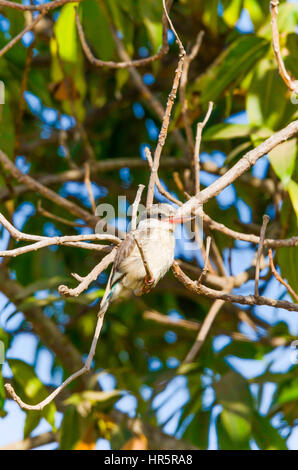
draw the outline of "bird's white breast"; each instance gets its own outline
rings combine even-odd
[[[172,230],[169,230],[167,224],[155,220],[152,225],[152,220],[148,228],[149,223],[140,224],[137,235],[154,278],[154,286],[164,276],[169,269],[174,259],[175,238]],[[136,245],[130,254],[121,264],[121,272],[126,273],[124,284],[125,287],[133,290],[141,288],[146,272],[137,246]]]

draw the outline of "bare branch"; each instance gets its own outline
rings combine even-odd
[[[179,206],[183,206],[183,203],[169,193],[162,185],[157,174],[155,183],[157,188],[160,193],[161,194],[166,197],[169,201],[173,202]],[[145,147],[145,154],[150,168],[152,171],[153,166],[153,162],[150,150],[148,147]]]
[[[298,305],[292,303],[287,301],[282,301],[266,298],[266,297],[250,295],[246,296],[229,294],[218,291],[215,290],[202,285],[198,285],[197,282],[191,280],[181,269],[178,263],[175,260],[172,266],[172,270],[174,274],[177,278],[187,289],[196,294],[202,295],[209,298],[214,299],[219,299],[223,300],[227,302],[237,303],[245,305],[249,305],[253,306],[258,305],[266,305],[271,306],[277,308],[281,308],[290,311],[298,311]]]
[[[41,410],[51,402],[52,402],[59,393],[70,383],[77,378],[86,373],[90,371],[93,358],[95,354],[97,344],[99,337],[103,324],[104,318],[104,314],[98,317],[94,335],[90,350],[85,364],[81,369],[74,373],[69,377],[58,387],[45,399],[39,403],[35,405],[30,405],[23,402],[21,398],[17,395],[13,387],[10,383],[5,384],[5,389],[13,399],[13,400],[17,402],[22,409],[31,410]]]
[[[197,37],[195,44],[192,49],[190,54],[187,54],[185,58],[183,69],[180,82],[180,94],[181,112],[183,117],[184,123],[188,144],[190,148],[192,153],[194,152],[194,144],[193,135],[189,119],[188,112],[188,106],[186,98],[186,87],[188,78],[188,74],[189,68],[191,63],[197,55],[201,46],[204,34],[204,31],[200,31]]]
[[[168,23],[167,18],[165,13],[163,13],[162,20],[163,33],[162,36],[162,44],[160,49],[158,53],[152,56],[143,59],[133,60],[127,60],[122,62],[106,61],[101,60],[96,58],[92,53],[90,48],[86,40],[82,25],[80,21],[77,9],[76,10],[76,20],[77,28],[83,51],[91,64],[97,67],[106,67],[116,69],[120,69],[132,67],[139,67],[147,65],[155,61],[160,59],[168,53],[169,48],[167,38],[167,27]],[[168,4],[172,4],[172,1],[169,1]]]
[[[28,175],[23,174],[13,163],[8,157],[5,153],[0,150],[0,161],[13,177],[17,179],[19,182],[24,184],[33,191],[37,192],[46,198],[58,205],[65,208],[68,211],[74,215],[86,221],[91,227],[95,227],[99,219],[94,215],[91,214],[76,204],[64,198],[34,179]]]
[[[57,438],[55,434],[52,432],[46,432],[44,433],[33,437],[29,437],[21,441],[11,443],[0,448],[0,450],[29,450],[54,442],[56,442]]]
[[[294,136],[298,133],[298,120],[296,120],[280,131],[277,132],[267,139],[257,147],[247,153],[230,169],[226,173],[200,192],[199,194],[193,197],[177,210],[179,215],[185,215],[189,214],[198,207],[217,195],[224,189],[232,183],[253,166],[259,159],[281,143]]]
[[[183,68],[184,59],[186,54],[183,46],[178,36],[168,15],[165,4],[165,0],[163,1],[164,10],[168,19],[170,25],[176,37],[180,52],[178,65],[176,70],[172,87],[170,94],[169,94],[165,112],[162,120],[162,124],[161,129],[159,134],[158,143],[156,147],[154,155],[152,168],[149,181],[147,196],[146,206],[149,210],[153,202],[154,196],[154,189],[156,182],[160,160],[162,150],[167,136],[171,113],[172,109],[176,96]]]
[[[37,208],[37,212],[44,216],[48,218],[64,224],[69,226],[76,227],[86,227],[86,224],[83,224],[63,218],[53,214],[42,207],[42,204],[40,200],[38,202]]]
[[[84,0],[54,0],[48,3],[44,4],[30,5],[26,5],[6,0],[0,0],[0,6],[8,7],[22,11],[39,11],[43,12],[45,10],[49,11],[50,10],[65,5],[63,4],[72,3],[78,3]]]
[[[260,265],[260,261],[262,254],[264,241],[266,229],[269,221],[270,220],[269,216],[265,214],[263,217],[263,222],[260,234],[260,239],[258,248],[256,265],[255,280],[255,296],[257,297],[259,294],[258,286],[259,280]]]
[[[153,274],[150,268],[150,266],[146,257],[140,241],[138,239],[136,235],[134,234],[133,233],[133,237],[139,250],[142,260],[146,274],[146,275],[149,280],[154,279]]]
[[[201,323],[188,320],[181,319],[177,320],[170,317],[166,315],[161,314],[155,311],[145,311],[143,314],[143,318],[146,320],[151,320],[167,327],[173,328],[174,327],[185,328],[185,329],[197,332],[200,328],[200,324]]]
[[[195,183],[195,194],[198,194],[200,191],[200,146],[201,142],[202,132],[206,124],[207,123],[212,112],[213,106],[213,102],[209,102],[208,110],[205,117],[203,121],[198,123],[197,126],[196,137],[194,153],[193,157],[194,161]]]
[[[88,192],[90,203],[91,203],[92,211],[95,215],[96,209],[96,205],[92,189],[90,178],[90,166],[87,161],[86,163],[85,161],[85,175],[84,182],[86,186]]]
[[[206,246],[206,250],[204,266],[202,271],[200,275],[198,280],[198,284],[200,284],[204,279],[207,273],[208,269],[209,256],[211,244],[211,238],[209,235],[207,238]]]
[[[192,363],[200,350],[207,336],[214,321],[222,306],[223,306],[226,301],[218,299],[220,300],[215,300],[210,309],[199,331],[195,341],[193,345],[183,362],[186,363]]]
[[[143,184],[139,184],[138,189],[135,200],[132,206],[132,210],[131,227],[131,231],[132,231],[136,230],[137,224],[137,215],[138,209],[140,202],[140,198],[141,200],[142,193],[145,187]]]
[[[260,237],[253,234],[246,234],[232,230],[225,226],[224,224],[216,222],[204,213],[203,216],[204,223],[207,223],[210,229],[219,231],[232,238],[239,240],[245,241],[250,243],[259,244],[260,240]],[[280,247],[284,246],[291,247],[298,246],[298,236],[285,239],[264,239],[264,247]]]
[[[105,159],[101,161],[92,162],[90,169],[91,175],[98,176],[98,172],[102,173],[111,171],[115,171],[123,167],[128,167],[132,169],[142,168],[146,166],[146,162],[138,157],[130,157],[128,158],[117,158]],[[49,186],[70,181],[74,181],[83,180],[85,174],[84,169],[79,168],[62,172],[58,174],[36,175],[31,176],[45,186]],[[271,195],[275,195],[276,187],[275,183],[269,178],[262,180],[249,174],[244,174],[240,177],[240,181],[250,186],[261,190]],[[184,169],[189,166],[189,162],[186,158],[166,157],[160,160],[160,168],[171,169],[169,168]],[[223,175],[229,170],[226,167],[218,168],[214,163],[210,162],[201,162],[201,169],[212,174]],[[13,187],[13,196],[18,196],[30,190],[27,186],[21,184]],[[0,190],[0,201],[2,202],[11,199],[12,193],[7,189]],[[21,150],[27,153],[21,144]],[[46,142],[39,142],[44,145]],[[184,189],[181,191],[184,193]],[[190,195],[188,199],[192,197]]]
[[[35,243],[10,250],[6,250],[0,251],[0,257],[15,257],[25,253],[38,250],[45,247],[56,245],[63,245],[101,251],[110,247],[92,244],[83,242],[90,240],[109,241],[118,245],[121,241],[119,238],[108,234],[85,234],[68,236],[54,237],[50,237],[27,234],[19,231],[0,213],[0,223],[5,227],[12,237],[18,241],[34,241]]]
[[[294,92],[298,95],[298,82],[291,78],[287,71],[281,55],[280,47],[278,26],[277,22],[279,1],[277,0],[271,0],[270,3],[271,18],[272,34],[272,39],[273,47],[276,59],[278,66],[279,72],[284,82],[290,91]]]
[[[268,251],[270,266],[272,272],[274,276],[280,283],[284,285],[290,294],[298,301],[298,296],[296,293],[288,283],[282,279],[282,278],[277,271],[274,265],[271,247]]]
[[[61,295],[68,296],[72,296],[76,297],[80,295],[84,291],[88,288],[91,283],[96,280],[100,273],[104,271],[114,260],[116,253],[116,247],[111,252],[103,258],[99,264],[95,266],[91,272],[86,276],[80,279],[82,279],[77,287],[73,289],[69,288],[65,285],[59,285],[58,291]]]
[[[45,16],[48,11],[48,10],[45,5],[43,10],[37,17],[33,22],[28,25],[16,36],[5,46],[0,50],[0,58],[17,43],[23,36],[25,34],[33,29],[41,19]],[[1,7],[1,2],[0,5]]]

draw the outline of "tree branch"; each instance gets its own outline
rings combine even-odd
[[[155,61],[160,59],[168,53],[169,48],[167,38],[167,18],[165,13],[163,13],[162,18],[162,26],[163,30],[162,37],[162,44],[160,49],[158,53],[151,56],[143,59],[133,60],[129,60],[121,62],[108,61],[104,61],[96,58],[92,53],[90,48],[86,40],[82,25],[80,21],[78,13],[76,8],[76,23],[79,36],[82,48],[87,58],[91,64],[97,67],[106,67],[114,69],[120,69],[132,67],[139,67],[147,65]],[[168,9],[173,1],[172,0],[168,1]]]
[[[254,149],[245,154],[237,163],[222,176],[184,204],[178,211],[179,215],[187,215],[206,202],[220,193],[224,189],[231,184],[254,165],[259,159],[281,143],[294,136],[298,133],[298,120],[295,120],[282,130],[274,134]]]
[[[250,295],[246,296],[228,294],[221,291],[217,291],[202,285],[198,285],[196,282],[191,280],[181,269],[175,260],[172,266],[172,270],[175,276],[187,289],[196,294],[202,295],[209,298],[214,299],[219,299],[223,300],[227,302],[237,303],[245,305],[249,305],[253,306],[258,305],[266,305],[271,306],[277,308],[281,308],[290,311],[298,311],[298,305],[292,303],[287,301],[281,301],[267,298],[259,296]]]
[[[276,59],[278,66],[279,72],[284,82],[290,91],[294,92],[298,95],[298,82],[291,78],[287,71],[281,55],[279,39],[279,34],[277,20],[278,16],[278,12],[279,0],[271,0],[270,3],[271,18],[272,34],[272,39],[273,47]]]

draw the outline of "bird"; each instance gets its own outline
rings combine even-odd
[[[175,208],[169,204],[165,203],[158,203],[151,206],[149,214],[145,211],[141,216],[137,229],[128,233],[124,240],[119,245],[111,272],[109,278],[105,295],[103,297],[101,302],[99,316],[105,313],[110,303],[116,299],[125,298],[132,294],[139,296],[149,292],[167,272],[170,268],[174,260],[175,240],[174,232],[177,224],[184,220],[180,217],[175,217]],[[148,276],[144,265],[139,246],[141,249],[145,259],[149,266],[152,276]]]

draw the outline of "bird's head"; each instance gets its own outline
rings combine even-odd
[[[160,203],[152,205],[149,211],[145,211],[141,216],[139,228],[146,228],[163,227],[169,231],[173,232],[178,224],[184,221],[184,217],[176,217],[176,209],[172,205],[165,203]]]

